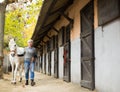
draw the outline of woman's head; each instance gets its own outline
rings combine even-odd
[[[27,41],[29,47],[32,47],[33,43],[33,40],[31,39]]]

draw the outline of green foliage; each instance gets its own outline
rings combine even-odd
[[[17,9],[13,11],[14,10],[10,11],[7,11],[6,13],[5,26],[5,30],[4,34],[5,33],[4,40],[5,42],[3,43],[5,43],[4,45],[6,48],[9,40],[9,37],[13,37],[17,39],[16,41],[18,45],[18,46],[22,46],[23,47],[27,45],[27,40],[31,38],[33,32],[36,24],[38,15],[41,7],[42,5],[42,0],[38,0],[37,3],[33,3],[25,9]]]

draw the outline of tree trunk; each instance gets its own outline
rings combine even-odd
[[[4,3],[0,3],[0,79],[3,78],[3,57],[4,57],[3,53],[4,39],[4,31],[5,17],[5,12],[6,4]]]

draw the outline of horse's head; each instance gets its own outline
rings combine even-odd
[[[12,39],[11,38],[9,42],[10,54],[13,56],[15,56],[17,48],[17,46],[14,38],[13,38]]]

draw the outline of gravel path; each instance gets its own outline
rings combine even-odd
[[[0,92],[92,92],[94,91],[90,91],[86,89],[79,87],[81,86],[77,84],[67,83],[60,79],[56,79],[51,76],[48,76],[40,73],[36,73],[36,77],[35,79],[36,85],[32,87],[30,85],[26,86],[24,85],[25,81],[24,79],[22,82],[23,83],[18,82],[15,85],[11,84],[10,80],[11,78],[11,74],[6,74],[4,75],[4,79],[2,80],[0,80]]]

